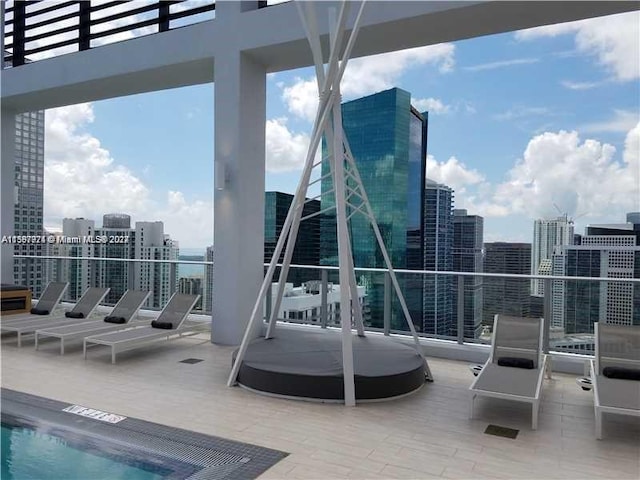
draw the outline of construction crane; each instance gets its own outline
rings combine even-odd
[[[573,225],[577,219],[581,218],[586,215],[588,214],[588,212],[584,212],[574,217],[573,218],[569,216],[568,212],[564,212],[560,209],[556,203],[553,203],[554,208],[558,211],[559,214],[565,218],[568,223]]]

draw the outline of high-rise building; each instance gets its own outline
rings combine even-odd
[[[44,141],[44,111],[16,114],[15,158],[15,185],[14,236],[42,236],[44,231],[43,226]],[[26,285],[30,287],[35,297],[39,297],[45,285],[45,266],[42,260],[36,259],[14,259],[14,283],[21,285]],[[15,244],[14,249],[14,255],[43,255],[44,245],[35,243]]]
[[[424,269],[431,271],[453,271],[453,243],[454,233],[452,209],[453,205],[453,191],[450,187],[437,183],[430,179],[426,179],[424,197]],[[425,275],[423,279],[423,310],[421,330],[423,333],[439,335],[450,335],[453,328],[455,306],[452,295],[453,289],[453,278],[449,275]]]
[[[342,119],[344,130],[392,263],[395,268],[423,269],[423,198],[426,158],[427,118],[411,106],[411,94],[403,90],[395,88],[342,104]],[[368,219],[356,214],[350,220],[351,244],[355,267],[387,268]],[[358,283],[367,287],[367,296],[371,314],[371,324],[376,327],[383,327],[384,297],[384,274],[358,274]],[[322,265],[338,265],[335,211],[331,211],[321,219],[321,233],[320,256]],[[422,277],[417,275],[413,279],[406,276],[399,278],[414,323],[420,328],[422,313]],[[322,175],[328,175],[322,182],[322,210],[335,206],[329,163],[326,159],[322,165]],[[391,323],[392,329],[406,329],[406,323],[394,294]],[[326,145],[323,141],[323,158],[327,155]]]
[[[200,298],[194,306],[194,310],[202,310],[203,277],[197,276],[190,276],[188,277],[183,277],[179,278],[178,283],[178,292],[182,294],[200,295]]]
[[[203,312],[212,312],[213,285],[214,285],[213,265],[205,265],[204,273],[203,294]],[[213,258],[214,246],[213,245],[206,247],[205,258],[205,262],[213,262]]]
[[[543,219],[539,219],[534,222],[534,235],[532,248],[531,275],[550,275],[552,271],[552,257],[556,246],[572,245],[574,240],[574,229],[573,222],[565,215],[554,219],[549,220]],[[537,296],[544,296],[544,282],[534,278],[531,282],[531,294]]]
[[[142,262],[134,269],[134,285],[136,289],[144,291],[148,290],[152,292],[147,302],[147,306],[154,308],[163,308],[170,298],[172,293],[177,287],[176,268],[172,268],[169,263]],[[133,241],[134,258],[152,260],[178,260],[179,249],[176,241],[171,240],[169,236],[165,234],[163,222],[158,221],[154,222],[136,222]]]
[[[496,314],[521,317],[530,317],[530,280],[522,279],[491,277],[485,277],[483,288],[483,324],[492,325]],[[484,244],[484,273],[523,275],[529,275],[531,270],[531,244],[525,243],[494,242]]]
[[[144,306],[159,309],[163,308],[177,287],[176,268],[169,263],[158,262],[178,259],[179,248],[177,243],[164,233],[163,222],[136,222],[135,228],[126,228],[131,219],[126,215],[118,214],[110,214],[103,217],[103,228],[94,228],[94,221],[81,218],[75,219],[64,219],[61,242],[55,249],[60,255],[74,257],[85,257],[151,260],[147,262],[132,262],[77,260],[68,260],[63,262],[56,273],[60,281],[69,281],[66,297],[75,301],[90,286],[111,288],[115,293],[106,299],[104,303],[116,303],[124,292],[129,288],[152,292]],[[104,242],[95,241],[100,237],[105,238]]]
[[[468,215],[466,209],[453,209],[453,225],[454,229],[452,254],[453,258],[453,270],[459,272],[483,273],[483,217],[476,215]],[[482,327],[483,301],[483,276],[464,276],[464,308],[463,317],[465,338],[479,338]],[[455,305],[457,305],[458,288],[454,288],[452,296]],[[454,322],[454,327],[451,334],[457,334],[457,322]]]
[[[294,196],[286,193],[272,191],[265,193],[264,248],[264,263],[270,263],[283,227]],[[301,221],[291,263],[301,265],[320,265],[320,215]],[[310,269],[290,268],[287,282],[293,283],[296,287],[309,280],[316,280],[320,278],[320,272],[316,269]],[[320,210],[320,200],[307,200],[303,208],[302,218],[313,214],[317,214]],[[278,262],[281,263],[284,257],[284,248]]]
[[[102,235],[108,238],[130,238],[125,242],[114,242],[95,244],[94,249],[96,257],[105,258],[130,259],[135,258],[133,250],[133,233],[131,227],[131,216],[117,213],[104,215],[102,228],[96,230],[96,235]],[[136,265],[135,263],[112,261],[96,261],[95,266],[95,273],[96,285],[107,286],[111,289],[105,299],[106,304],[116,304],[129,287]]]
[[[71,219],[66,217],[63,221],[63,227],[62,234],[65,239],[61,250],[64,256],[71,257],[90,257],[94,256],[94,244],[83,240],[95,234],[95,221],[82,218]],[[70,260],[64,261],[61,266],[63,278],[67,280],[69,284],[64,297],[67,300],[74,301],[80,298],[87,288],[92,287],[92,275],[95,267],[92,261],[80,259],[76,260]]]
[[[616,278],[640,278],[640,223],[629,223],[623,224],[593,225],[587,227],[582,239],[581,245],[570,245],[558,249],[554,258],[554,273],[570,276],[605,277]],[[554,319],[558,318],[567,334],[582,333],[593,333],[593,323],[598,321],[604,323],[626,325],[640,325],[640,289],[632,284],[607,282],[565,281],[562,286],[564,295],[564,303],[554,306]],[[635,222],[636,218],[632,215],[627,217]]]

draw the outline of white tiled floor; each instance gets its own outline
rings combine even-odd
[[[468,420],[467,389],[473,378],[465,363],[435,359],[429,361],[436,380],[409,397],[389,402],[362,404],[352,408],[331,404],[320,404],[277,399],[257,395],[240,388],[226,388],[226,379],[230,369],[232,348],[211,345],[206,335],[161,343],[157,346],[119,355],[118,364],[111,366],[109,350],[98,347],[89,351],[89,360],[83,361],[81,345],[69,346],[67,355],[60,357],[56,341],[36,352],[29,340],[21,350],[16,347],[14,337],[5,337],[2,343],[2,386],[58,400],[281,450],[291,454],[260,477],[266,479],[289,478],[412,478],[483,479],[487,478],[640,479],[640,420],[628,417],[605,416],[604,441],[595,440],[592,394],[579,389],[573,376],[555,374],[553,380],[546,380],[538,432],[530,430],[530,409],[528,405],[489,399],[476,400],[476,419]],[[520,429],[517,439],[513,440],[483,434],[489,423]],[[204,359],[201,363],[190,365],[177,362],[190,357]]]

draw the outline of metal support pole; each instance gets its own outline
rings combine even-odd
[[[459,275],[457,279],[457,342],[462,345],[464,342],[464,296],[465,276]]]
[[[543,336],[543,353],[549,353],[550,329],[552,313],[552,279],[544,279],[543,283],[544,289],[544,320],[543,325],[544,329]]]
[[[391,283],[391,277],[389,272],[384,272],[384,302],[383,325],[384,335],[390,335],[391,325],[392,298]]]
[[[159,1],[158,4],[158,23],[160,32],[169,31],[169,24],[170,20],[169,16],[170,12],[170,5],[174,2],[163,1]]]
[[[328,308],[328,270],[321,270],[321,283],[320,287],[321,303],[320,318],[321,328],[327,328]]]
[[[91,6],[90,2],[86,1],[80,1],[79,4],[79,18],[78,41],[78,45],[79,51],[87,50],[90,49],[90,26],[91,22],[90,18],[91,10]]]
[[[13,8],[14,17],[13,28],[13,41],[12,64],[14,67],[22,65],[25,63],[25,45],[26,7],[27,3],[22,1],[15,1]]]

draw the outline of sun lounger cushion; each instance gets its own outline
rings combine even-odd
[[[173,329],[173,324],[172,322],[168,322],[158,321],[155,320],[151,322],[151,326],[154,328],[163,329]]]
[[[497,362],[499,366],[513,367],[517,368],[530,369],[534,369],[534,362],[532,359],[515,357],[500,357]]]
[[[126,319],[124,317],[116,316],[108,316],[104,318],[104,322],[118,324],[122,324],[126,323]]]
[[[40,309],[35,307],[30,310],[31,315],[32,314],[37,315],[49,315],[50,311],[46,309]]]
[[[603,368],[602,373],[605,377],[614,379],[633,380],[640,381],[640,369],[637,369],[621,367],[610,366]]]
[[[84,313],[80,312],[72,312],[70,311],[65,313],[65,317],[70,318],[84,318]]]

